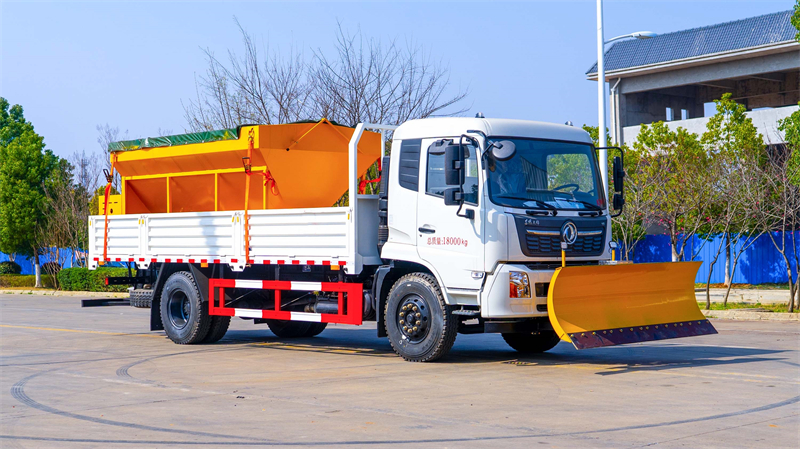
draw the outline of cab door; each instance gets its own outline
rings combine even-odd
[[[450,186],[445,185],[444,166],[444,153],[437,154],[436,147],[431,151],[432,144],[439,139],[423,139],[420,151],[420,187],[418,191],[417,212],[417,249],[419,257],[434,267],[437,271],[448,289],[456,288],[478,291],[483,281],[484,262],[483,253],[483,224],[479,206],[482,190],[477,148],[471,145],[466,145],[464,191],[466,200],[461,210],[461,216],[457,215],[458,206],[445,206],[444,201],[444,190]],[[472,210],[473,219],[463,217],[466,210]],[[453,138],[457,144],[459,138]]]

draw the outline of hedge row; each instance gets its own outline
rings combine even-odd
[[[101,268],[91,271],[86,268],[75,267],[61,270],[57,275],[61,290],[69,291],[117,292],[122,292],[127,291],[128,286],[124,285],[105,285],[105,277],[128,276],[128,270],[125,268]]]
[[[0,287],[26,287],[33,288],[35,285],[35,275],[4,274],[0,275]],[[42,283],[45,288],[54,288],[54,283],[51,275],[41,274]]]

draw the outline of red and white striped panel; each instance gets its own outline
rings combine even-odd
[[[148,261],[151,263],[213,263],[215,264],[224,263],[232,264],[241,262],[239,258],[216,258],[212,256],[198,257],[185,257],[181,258],[167,257],[152,257],[148,258],[142,257],[124,257],[110,256],[104,261],[109,262],[144,262]],[[333,265],[346,266],[348,262],[341,260],[307,259],[249,259],[248,264],[279,265],[316,265],[329,266]],[[98,263],[102,258],[94,256],[93,260]]]
[[[249,318],[268,318],[267,315],[272,315],[273,311],[268,310],[250,309],[234,308],[234,316]],[[288,312],[290,321],[322,322],[322,314],[317,313],[297,312],[292,311]]]

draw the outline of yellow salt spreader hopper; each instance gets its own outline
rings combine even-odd
[[[563,266],[555,271],[550,283],[547,302],[549,319],[554,330],[561,339],[571,343],[578,349],[582,349],[667,339],[713,334],[718,333],[700,310],[694,293],[694,281],[701,262],[675,262],[667,263],[618,264],[583,266]]]

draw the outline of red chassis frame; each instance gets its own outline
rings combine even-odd
[[[361,325],[363,318],[363,283],[277,281],[224,279],[211,278],[209,282],[209,314],[213,316],[236,316],[249,318],[270,319]],[[280,310],[281,306],[281,291],[287,290],[334,292],[338,292],[338,314],[312,313]],[[225,306],[225,288],[241,288],[275,290],[275,308],[270,310],[233,308]]]

